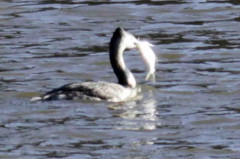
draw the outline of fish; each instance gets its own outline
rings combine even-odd
[[[150,79],[155,82],[155,74],[156,68],[155,70],[156,61],[157,59],[155,54],[152,48],[154,45],[147,41],[142,41],[138,39],[137,43],[136,41],[135,43],[138,50],[142,57],[142,58],[148,69],[148,72],[146,76],[145,80],[150,80]]]

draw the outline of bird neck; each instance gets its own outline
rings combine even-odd
[[[124,42],[122,38],[118,38],[116,39],[112,38],[110,44],[110,58],[111,64],[115,74],[116,75],[118,79],[118,83],[124,86],[134,88],[136,85],[136,81],[133,75],[129,69],[128,69],[126,65],[123,57],[123,53],[125,49],[125,47]]]

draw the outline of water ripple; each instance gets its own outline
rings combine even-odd
[[[191,1],[187,0],[155,1],[134,0],[130,1],[46,0],[35,1],[31,0],[5,0],[0,2],[0,91],[0,140],[0,158],[87,158],[181,158],[185,159],[200,158],[238,158],[240,144],[239,139],[239,102],[240,70],[239,57],[240,43],[239,2],[235,0],[227,0],[215,1],[197,0]],[[108,50],[109,41],[112,33],[117,26],[122,26],[141,39],[146,39],[155,45],[154,50],[158,58],[155,83],[144,81],[146,70],[136,50],[126,51],[124,55],[127,64],[134,74],[143,91],[142,97],[131,102],[114,104],[103,102],[98,103],[77,101],[64,101],[29,103],[31,97],[68,83],[86,81],[104,81],[117,82],[109,63]]]

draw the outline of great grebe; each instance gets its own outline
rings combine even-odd
[[[110,59],[111,65],[118,80],[118,84],[116,83],[102,82],[103,81],[97,82],[90,82],[74,83],[65,85],[59,88],[53,90],[39,97],[33,97],[31,101],[36,101],[40,100],[44,101],[51,100],[58,100],[62,99],[67,100],[72,100],[79,99],[88,100],[101,101],[101,100],[113,102],[120,102],[128,100],[132,98],[137,95],[138,91],[136,87],[136,81],[132,73],[127,67],[124,62],[123,53],[125,49],[132,49],[137,47],[137,43],[139,42],[133,35],[126,31],[122,28],[117,28],[113,34],[110,43],[109,52],[110,50]]]

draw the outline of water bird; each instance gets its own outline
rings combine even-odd
[[[122,28],[118,27],[114,32],[110,41],[109,54],[111,65],[116,76],[118,80],[118,83],[102,82],[104,81],[95,82],[91,82],[73,83],[65,85],[59,88],[54,89],[38,97],[33,97],[30,101],[34,101],[65,100],[77,100],[75,99],[98,101],[102,101],[119,102],[126,101],[136,96],[138,92],[136,85],[136,81],[131,71],[127,67],[124,61],[123,54],[126,49],[131,49],[136,48],[138,43],[141,52],[141,44],[138,39],[134,38],[136,37]]]

